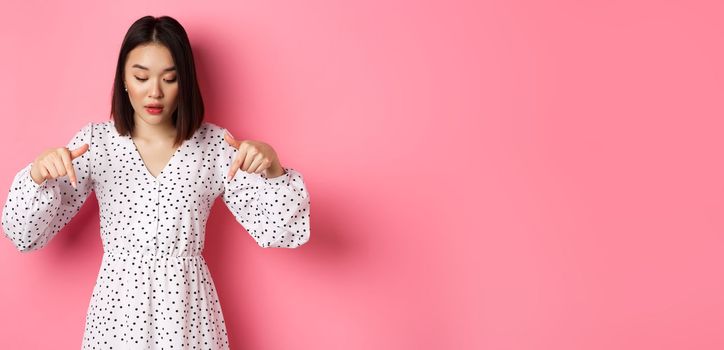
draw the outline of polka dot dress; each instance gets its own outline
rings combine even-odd
[[[67,147],[72,150],[88,142],[90,149],[72,162],[78,179],[78,189],[74,189],[66,176],[36,184],[30,176],[31,162],[14,177],[2,214],[2,225],[5,234],[20,252],[28,252],[42,248],[64,227],[79,210],[91,191],[95,191],[100,212],[100,231],[104,253],[87,312],[82,349],[229,349],[227,331],[215,287],[202,253],[204,247],[206,222],[215,199],[220,196],[238,221],[262,248],[295,248],[309,241],[310,199],[301,174],[292,168],[285,168],[285,174],[272,178],[239,170],[229,182],[225,177],[238,150],[224,140],[224,128],[205,121],[190,140],[185,140],[156,178],[149,172],[131,137],[119,135],[111,119],[105,122],[90,122],[74,135]]]

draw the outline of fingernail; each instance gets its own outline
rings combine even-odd
[[[230,132],[227,128],[226,133],[233,138],[234,137]]]

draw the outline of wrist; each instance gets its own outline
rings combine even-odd
[[[39,175],[35,173],[35,164],[32,164],[30,170],[30,176],[33,181],[37,184],[39,185],[43,183],[45,179],[43,178]]]
[[[285,174],[285,170],[281,164],[277,162],[277,163],[272,164],[267,170],[267,178],[274,178],[282,175]]]

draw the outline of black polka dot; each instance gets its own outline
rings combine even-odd
[[[220,196],[237,220],[261,248],[295,248],[309,241],[310,198],[301,173],[292,168],[286,168],[283,175],[272,178],[239,170],[229,182],[226,178],[231,163],[238,151],[224,140],[224,128],[205,121],[198,130],[177,149],[167,164],[156,177],[149,172],[130,136],[120,136],[112,120],[104,122],[90,122],[74,135],[67,147],[72,150],[87,142],[90,150],[73,160],[78,188],[72,188],[66,175],[37,185],[30,176],[31,162],[14,176],[2,214],[2,225],[5,234],[20,252],[30,252],[44,247],[77,213],[92,191],[98,200],[104,255],[88,307],[82,349],[229,349],[227,331],[215,286],[202,254],[205,238],[205,226],[215,199]]]

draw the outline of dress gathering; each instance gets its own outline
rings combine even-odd
[[[237,221],[262,248],[296,248],[308,242],[310,235],[310,198],[301,173],[287,166],[283,175],[272,178],[240,170],[228,181],[227,173],[238,151],[224,140],[225,129],[213,123],[204,121],[191,138],[181,144],[157,177],[150,173],[130,136],[117,133],[113,119],[105,122],[88,122],[72,138],[66,147],[73,150],[86,142],[91,148],[73,161],[78,188],[72,187],[67,176],[46,180],[38,186],[30,176],[31,162],[14,176],[2,213],[3,232],[20,252],[30,252],[44,247],[77,213],[92,191],[98,200],[103,257],[87,311],[82,349],[229,349],[227,331],[217,293],[206,262],[201,254],[204,246],[207,220],[215,200],[220,196]]]

